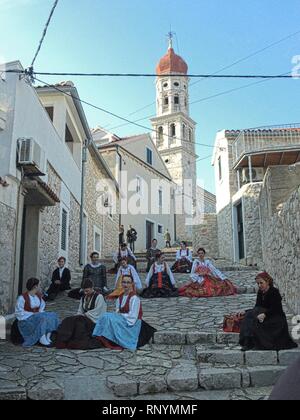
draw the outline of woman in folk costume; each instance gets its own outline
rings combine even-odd
[[[137,267],[136,260],[135,256],[129,247],[125,243],[120,246],[118,252],[114,253],[113,259],[115,263],[115,267],[114,272],[117,273],[120,267],[122,258],[127,258],[128,262],[128,264],[133,266],[136,270]]]
[[[146,268],[147,274],[150,270],[151,266],[155,263],[156,257],[157,255],[161,253],[161,250],[157,248],[158,241],[156,240],[158,239],[154,239],[153,238],[151,247],[147,250],[146,258],[147,260],[147,270]]]
[[[132,278],[134,282],[134,288],[137,292],[142,290],[142,284],[139,276],[137,272],[133,266],[128,264],[128,261],[126,257],[121,258],[121,265],[118,271],[116,278],[115,289],[107,298],[108,299],[114,299],[119,297],[123,292],[122,279],[126,276],[128,276]]]
[[[56,338],[55,346],[59,349],[69,349],[84,350],[93,349],[101,347],[98,341],[91,336],[93,332],[97,321],[107,310],[107,306],[103,297],[99,292],[95,291],[93,282],[88,279],[83,282],[82,287],[84,295],[81,299],[78,310],[77,315],[65,319],[58,328]]]
[[[181,249],[177,251],[176,257],[176,261],[172,268],[172,272],[175,273],[190,273],[192,268],[193,259],[192,257],[192,253],[187,247],[187,243],[182,241],[181,245]]]
[[[165,298],[178,297],[178,289],[176,288],[176,284],[173,273],[165,260],[165,255],[162,253],[157,255],[156,261],[152,266],[148,274],[146,281],[147,288],[142,292],[141,296],[144,298]]]
[[[38,343],[44,346],[51,346],[51,333],[57,330],[59,324],[59,320],[56,313],[49,312],[45,312],[46,305],[42,297],[39,286],[39,279],[32,278],[27,281],[26,287],[27,291],[19,297],[16,304],[15,313],[17,320],[17,327],[23,339],[23,347],[31,347]]]
[[[156,330],[142,320],[142,311],[141,302],[134,290],[134,283],[131,277],[126,276],[122,278],[123,294],[116,300],[116,313],[106,313],[98,320],[95,328],[93,334],[102,345],[104,347],[112,349],[127,349],[133,351],[147,344],[153,336]]]
[[[246,315],[241,327],[240,342],[243,352],[254,349],[259,350],[271,350],[275,351],[291,349],[299,347],[292,339],[289,332],[286,316],[283,310],[282,302],[282,298],[278,289],[274,287],[274,282],[270,275],[266,272],[262,272],[256,277],[256,281],[259,288],[255,309],[246,312]]]
[[[236,294],[236,287],[229,281],[225,275],[220,272],[217,268],[215,268],[211,261],[205,258],[206,252],[202,247],[197,251],[198,257],[194,262],[191,275],[191,281],[187,284],[179,289],[179,295],[185,297],[197,298],[206,297],[228,296]]]

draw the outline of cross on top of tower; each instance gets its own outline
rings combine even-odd
[[[174,31],[173,33],[170,27],[170,31],[167,36],[168,37],[169,49],[172,49],[173,47],[173,40],[175,33]]]

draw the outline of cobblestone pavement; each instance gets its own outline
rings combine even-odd
[[[245,288],[244,294],[230,297],[205,299],[190,299],[186,298],[143,300],[144,319],[158,330],[154,342],[135,352],[100,349],[91,351],[76,351],[36,348],[28,349],[14,346],[7,342],[0,342],[0,399],[71,399],[102,400],[110,399],[197,400],[248,400],[265,399],[270,393],[270,387],[285,367],[283,361],[287,358],[286,353],[279,357],[276,352],[271,362],[262,361],[261,354],[255,355],[255,361],[260,367],[248,369],[247,363],[238,346],[236,335],[227,335],[222,333],[221,327],[224,314],[236,312],[253,307],[255,303],[255,294],[251,293],[256,272],[252,271],[246,272],[231,272],[227,275],[240,287]],[[48,311],[57,311],[61,319],[76,313],[78,302],[61,295],[54,303],[48,304]],[[179,284],[187,281],[188,276],[176,275]],[[114,310],[114,305],[109,302],[109,311]],[[111,276],[108,284],[112,286],[114,280]],[[212,356],[213,351],[214,361],[206,357]],[[264,367],[265,363],[273,367]],[[224,351],[228,360],[224,358]]]

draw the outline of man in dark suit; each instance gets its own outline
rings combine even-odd
[[[65,266],[66,264],[66,260],[63,256],[58,259],[58,268],[53,272],[52,279],[52,283],[48,291],[47,292],[47,299],[45,300],[51,301],[55,300],[55,299],[59,293],[60,292],[71,289],[70,285],[71,279],[71,274],[69,269]]]

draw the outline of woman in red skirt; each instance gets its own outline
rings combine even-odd
[[[187,284],[179,289],[179,295],[183,297],[199,298],[203,297],[203,298],[236,295],[236,287],[216,268],[215,268],[210,260],[205,258],[206,253],[205,249],[201,248],[197,251],[198,257],[194,262],[191,274],[191,281]]]

